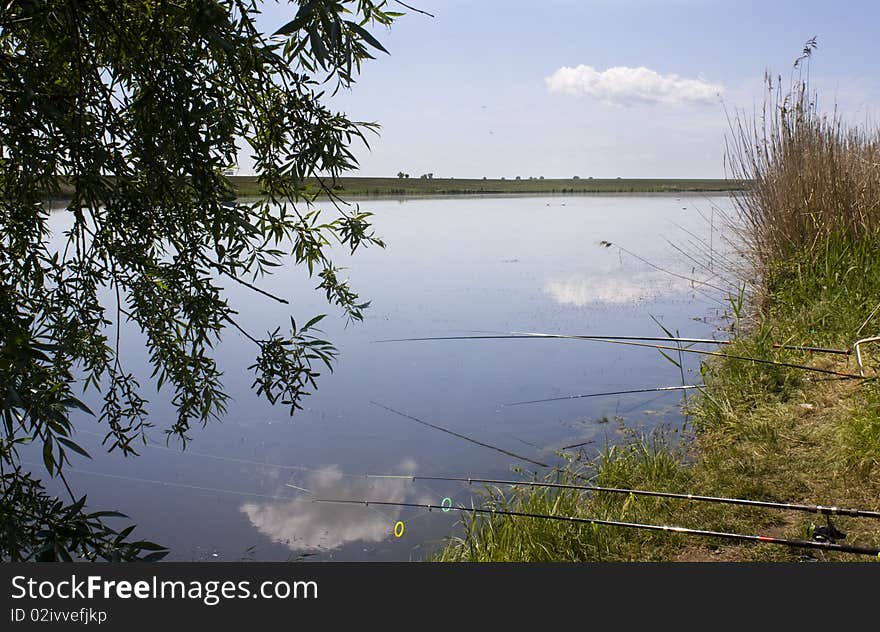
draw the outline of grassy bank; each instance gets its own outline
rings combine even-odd
[[[384,197],[460,195],[609,193],[635,192],[640,193],[663,192],[711,192],[737,190],[742,188],[740,183],[732,180],[692,179],[522,179],[517,179],[401,178],[380,178],[346,177],[338,179],[333,187],[334,191],[343,197],[363,196]],[[260,195],[261,191],[254,177],[234,175],[231,179],[239,195],[246,196]],[[319,191],[318,181],[310,180],[307,184],[307,191]]]
[[[731,323],[737,342],[724,353],[857,373],[853,357],[773,350],[775,341],[850,349],[855,339],[880,333],[880,316],[874,311],[880,301],[880,138],[866,130],[846,128],[839,119],[820,116],[802,81],[780,102],[770,101],[765,125],[736,121],[730,159],[738,177],[753,183],[737,200],[744,255],[751,265],[747,276],[757,279],[747,309]],[[793,368],[715,357],[702,367],[707,388],[688,404],[689,424],[685,433],[661,432],[607,448],[594,462],[575,464],[553,476],[565,482],[631,488],[880,510],[880,387],[875,380],[844,380]],[[808,551],[761,544],[741,544],[674,534],[497,516],[467,519],[464,536],[451,541],[437,556],[443,560],[799,560]],[[486,503],[514,511],[587,517],[809,539],[815,527],[825,525],[824,517],[810,514],[608,494],[542,490],[492,491]],[[834,525],[847,534],[846,543],[880,546],[880,525],[876,521],[834,518]],[[867,349],[866,375],[873,377],[880,358],[880,345]],[[821,560],[867,559],[838,553],[810,552]]]

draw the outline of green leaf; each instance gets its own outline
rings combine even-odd
[[[167,547],[145,540],[133,542],[129,545],[136,548],[144,550],[159,551],[167,551]]]
[[[304,327],[299,331],[304,331],[309,330],[312,326],[316,324],[326,317],[326,314],[322,314],[316,316],[306,323]]]
[[[650,318],[661,328],[668,337],[673,338],[674,336],[670,330],[668,329],[656,318],[653,315],[649,314]]]
[[[59,436],[57,439],[58,442],[64,445],[80,455],[90,459],[92,458],[87,451],[74,442],[68,439]]]
[[[117,511],[99,511],[88,515],[89,518],[103,518],[107,517],[124,518],[128,518],[127,515]]]
[[[658,350],[661,355],[674,365],[679,368],[680,368],[680,363],[675,360],[661,350]]]
[[[122,542],[136,527],[136,525],[130,525],[121,531],[117,536],[115,540],[116,544]]]
[[[25,404],[22,401],[16,389],[11,386],[7,386],[7,398],[12,405],[12,407],[21,408],[26,408]]]
[[[319,64],[324,68],[326,68],[325,60],[328,60],[329,54],[316,28],[313,26],[307,30],[312,47],[312,52]]]
[[[60,402],[68,408],[76,408],[83,411],[92,416],[95,416],[95,413],[79,399],[72,397],[67,397]]]
[[[55,460],[52,449],[53,445],[52,439],[52,435],[47,435],[46,441],[44,441],[42,454],[45,467],[51,476],[54,476],[55,466]]]
[[[85,505],[87,496],[83,496],[77,501],[72,505],[68,507],[65,513],[66,518],[69,519],[73,517],[80,512]]]
[[[357,33],[366,41],[375,48],[376,48],[388,54],[390,54],[381,44],[380,42],[365,29],[356,23],[349,21],[345,21],[349,28]]]
[[[56,553],[58,557],[62,560],[66,562],[71,562],[73,561],[69,553],[66,548],[56,543],[55,548]]]

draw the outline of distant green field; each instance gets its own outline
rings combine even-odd
[[[543,194],[633,192],[709,192],[739,190],[744,187],[741,181],[714,179],[557,179],[474,179],[440,178],[427,179],[415,178],[380,178],[346,177],[337,179],[333,189],[343,196],[412,196],[506,194],[526,193]],[[252,196],[261,194],[256,178],[251,176],[234,176],[230,178],[241,196]],[[307,191],[319,191],[317,181],[312,180],[307,183]]]
[[[524,194],[629,193],[690,192],[715,192],[740,190],[744,187],[741,181],[717,179],[542,179],[475,179],[441,178],[426,179],[416,178],[386,178],[345,177],[336,179],[332,189],[342,197],[394,197],[417,196],[472,195]],[[259,196],[263,194],[254,176],[229,176],[239,196],[246,197]],[[306,195],[321,192],[317,179],[306,179],[304,191]],[[60,194],[63,198],[73,195],[73,188],[68,182],[60,181]]]

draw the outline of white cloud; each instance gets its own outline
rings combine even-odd
[[[607,103],[619,105],[631,105],[643,103],[662,103],[669,104],[692,103],[712,103],[717,101],[719,94],[723,92],[723,86],[710,83],[701,79],[686,79],[674,74],[662,75],[648,68],[612,67],[600,72],[588,65],[580,65],[576,67],[562,67],[544,79],[551,92],[581,96],[590,96]]]

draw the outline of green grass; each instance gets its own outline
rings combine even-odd
[[[875,383],[864,387],[851,413],[842,419],[836,430],[837,435],[835,439],[840,448],[839,452],[843,463],[848,469],[856,471],[862,477],[869,478],[880,469],[880,389]]]
[[[569,523],[523,517],[469,514],[462,521],[464,535],[451,539],[433,559],[437,561],[659,561],[671,559],[689,542],[686,535],[611,526]],[[601,492],[589,494],[575,490],[561,491],[549,488],[518,488],[512,493],[499,490],[490,491],[486,506],[509,511],[562,515],[624,522],[675,525],[698,525],[710,522],[725,530],[738,530],[756,522],[764,525],[773,524],[773,516],[766,511],[744,508],[724,512],[719,506],[684,502],[677,500]],[[696,471],[686,465],[687,456],[677,438],[667,433],[658,432],[648,437],[637,438],[621,446],[607,446],[594,462],[570,467],[554,473],[548,480],[569,484],[624,488],[657,489],[678,493],[690,492],[696,483]],[[720,547],[722,542],[711,541],[710,546]]]
[[[741,182],[731,180],[693,179],[534,179],[485,179],[435,178],[431,179],[411,178],[382,178],[344,177],[336,180],[332,190],[343,197],[362,196],[386,197],[462,195],[522,194],[619,193],[682,192],[705,192],[738,190],[742,188]],[[258,196],[262,192],[254,176],[232,176],[231,179],[240,196]],[[318,192],[318,182],[312,179],[307,181],[307,191]]]

